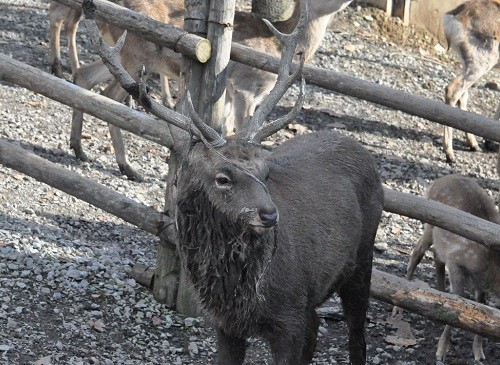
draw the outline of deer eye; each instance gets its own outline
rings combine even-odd
[[[222,173],[217,173],[215,178],[216,182],[216,185],[223,188],[226,188],[230,187],[231,183],[231,180],[226,174]]]

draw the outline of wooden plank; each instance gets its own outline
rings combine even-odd
[[[139,136],[170,148],[173,143],[169,127],[164,123],[160,123],[151,115],[137,111],[101,95],[92,92],[16,60],[0,53],[0,79],[23,87],[94,116]],[[172,119],[185,124],[189,124],[189,119],[170,110],[166,112]]]
[[[479,334],[497,341],[500,341],[500,310],[454,295],[423,287],[415,283],[373,268],[372,274],[371,291],[371,297],[422,315],[430,319],[439,321],[446,324]]]
[[[18,171],[88,203],[124,220],[148,232],[168,238],[174,231],[163,228],[171,226],[173,230],[171,219],[152,208],[137,202],[104,186],[90,179],[77,174],[23,149],[0,138],[0,164]]]
[[[208,22],[207,37],[211,43],[212,47],[212,55],[204,67],[203,80],[201,91],[202,108],[200,115],[204,121],[209,121],[210,126],[220,132],[226,134],[233,131],[227,131],[223,130],[226,104],[226,90],[227,68],[230,58],[230,53],[234,21],[235,4],[235,0],[229,0],[219,1],[211,0],[208,18]]]
[[[472,240],[490,248],[500,251],[500,225],[480,218],[455,208],[442,203],[413,195],[399,192],[384,187],[384,210],[390,212],[406,216],[426,222],[442,228]]]
[[[365,100],[394,109],[467,132],[492,140],[500,142],[500,124],[495,120],[474,113],[449,106],[442,102],[429,99],[384,86],[352,76],[313,66],[304,66],[303,75],[308,83],[330,90]],[[277,73],[279,66],[279,59],[232,42],[231,59],[238,62],[270,72]],[[297,67],[296,61],[293,67]]]

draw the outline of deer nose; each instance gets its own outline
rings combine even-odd
[[[267,211],[263,211],[263,210],[259,212],[259,217],[264,227],[269,228],[273,226],[277,223],[278,217],[278,212],[276,211],[269,212]]]

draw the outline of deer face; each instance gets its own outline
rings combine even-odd
[[[214,151],[199,143],[191,150],[182,168],[178,185],[179,208],[183,213],[198,214],[201,209],[205,210],[207,214],[212,214],[215,220],[222,219],[245,231],[252,230],[258,233],[264,232],[275,225],[278,220],[278,211],[269,194],[266,184],[269,174],[269,168],[266,162],[267,151],[255,145],[239,140],[230,141],[224,146]]]

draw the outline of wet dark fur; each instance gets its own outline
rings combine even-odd
[[[258,196],[272,200],[278,210],[280,218],[277,226],[260,234],[248,227],[248,217],[224,202],[210,200],[213,193],[211,179],[219,169],[227,169],[231,167],[202,145],[195,146],[183,166],[179,177],[176,219],[181,257],[207,314],[214,322],[218,334],[219,364],[238,364],[243,362],[246,337],[258,335],[269,341],[275,362],[305,364],[310,362],[313,356],[319,322],[314,309],[337,291],[341,297],[349,330],[349,348],[351,363],[356,365],[365,364],[364,324],[368,302],[374,238],[382,210],[382,190],[376,167],[370,154],[354,141],[330,132],[326,132],[294,138],[270,152],[242,141],[231,141],[218,151],[248,169],[266,185]],[[248,177],[247,185],[254,190],[260,186]],[[260,204],[254,195],[247,204]]]

